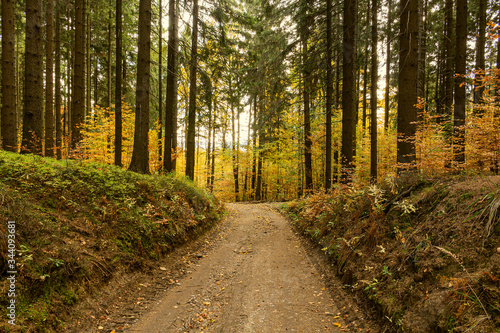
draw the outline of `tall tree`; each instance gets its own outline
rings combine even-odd
[[[342,182],[348,182],[354,170],[354,165],[353,165],[356,146],[356,124],[357,118],[356,111],[356,107],[358,100],[356,89],[356,58],[357,54],[356,50],[357,8],[357,0],[345,0],[343,10],[343,69],[342,110],[342,146],[341,150]]]
[[[140,0],[139,7],[139,24],[138,47],[137,75],[136,94],[135,126],[133,152],[129,170],[141,173],[149,173],[149,142],[148,138],[149,132],[149,108],[150,86],[150,67],[151,29],[151,0]]]
[[[170,172],[174,171],[173,163],[173,150],[175,149],[174,140],[175,133],[174,135],[174,129],[176,125],[176,121],[173,115],[176,113],[177,95],[176,83],[177,81],[178,38],[177,23],[178,19],[177,6],[177,0],[169,0],[169,26],[168,43],[167,66],[165,114],[165,126],[164,149],[164,154],[163,167],[166,172]]]
[[[123,30],[122,17],[123,16],[122,11],[123,7],[122,4],[122,0],[116,0],[116,25],[115,29],[116,39],[116,49],[115,66],[116,70],[115,81],[115,151],[114,164],[118,166],[122,166],[122,76],[123,72],[122,65],[123,60],[122,39]]]
[[[465,132],[466,90],[465,81],[466,69],[467,47],[467,0],[457,0],[456,21],[456,30],[455,81],[455,96],[454,119],[454,143],[453,148],[454,158],[454,162],[458,164],[463,164],[465,161]]]
[[[193,12],[192,35],[191,57],[190,64],[190,88],[189,97],[188,120],[187,133],[186,156],[186,176],[193,180],[194,180],[195,161],[195,143],[196,121],[196,99],[197,85],[196,78],[197,74],[198,38],[198,10],[199,12],[198,0],[193,0]]]
[[[332,31],[332,0],[326,0],[327,4],[326,22],[327,36],[326,59],[327,64],[326,69],[326,126],[325,163],[325,189],[331,189],[332,177],[332,107],[333,93],[332,70],[332,48],[333,44],[332,39],[333,32]]]
[[[397,153],[398,171],[402,171],[408,168],[413,169],[416,161],[415,144],[415,139],[417,115],[417,110],[416,106],[417,102],[418,80],[416,80],[418,73],[418,53],[419,49],[418,44],[419,29],[418,0],[402,0],[400,3],[400,38],[399,71],[398,113],[397,130],[398,135],[397,142]]]
[[[158,6],[159,8],[159,16],[158,21],[159,25],[158,32],[159,39],[158,54],[158,91],[159,89],[158,98],[158,112],[159,116],[158,123],[158,155],[159,169],[162,170],[162,153],[163,119],[163,79],[162,75],[163,67],[163,27],[162,23],[163,17],[163,11],[162,0],[159,0]]]
[[[309,37],[309,28],[311,17],[308,8],[308,1],[302,1],[302,24],[300,33],[301,37],[302,51],[302,89],[304,113],[303,112],[304,122],[304,154],[305,188],[308,192],[313,190],[312,163],[312,137],[311,130],[310,107],[310,92],[312,84],[311,81],[311,65],[309,59],[308,41]]]
[[[453,67],[454,63],[454,38],[453,5],[453,0],[446,0],[444,9],[445,13],[445,25],[444,44],[445,64],[443,84],[444,84],[444,107],[445,119],[451,119],[453,104],[454,71]]]
[[[21,153],[27,153],[42,154],[43,126],[43,62],[42,23],[42,0],[26,0],[26,28],[25,51],[25,68],[24,91],[23,130]]]
[[[56,11],[55,34],[55,118],[56,140],[56,156],[58,160],[62,158],[62,113],[62,101],[61,78],[61,4],[60,0],[56,0]]]
[[[45,156],[54,157],[54,84],[53,80],[54,68],[54,0],[47,0],[46,3],[46,71],[45,104]]]
[[[81,128],[83,124],[85,115],[85,79],[84,75],[85,71],[85,23],[84,18],[85,4],[85,0],[75,0],[75,28],[74,59],[73,80],[72,97],[71,120],[71,148],[75,150],[82,138]]]
[[[389,127],[390,98],[390,76],[391,58],[392,60],[391,53],[392,25],[391,22],[392,0],[388,0],[387,25],[387,29],[386,60],[386,66],[385,89],[385,98],[384,121],[384,128],[386,132]]]
[[[486,31],[487,11],[487,0],[479,0],[479,6],[477,18],[478,20],[478,32],[476,42],[476,54],[475,79],[474,102],[475,106],[474,111],[477,114],[483,114],[482,105],[484,102],[483,94],[485,89],[484,84],[485,58]]]
[[[15,5],[16,1],[12,0],[2,0],[2,18],[1,22],[2,28],[2,45],[1,72],[2,76],[1,87],[2,96],[1,121],[2,149],[10,151],[17,152],[18,143],[17,132],[17,109],[16,86],[16,70],[15,45],[16,41],[15,34]]]
[[[378,0],[372,0],[372,12],[371,16],[372,22],[371,59],[371,88],[370,97],[371,119],[370,125],[371,131],[371,138],[370,179],[372,183],[377,183],[377,166],[378,162],[377,153],[377,129],[378,125],[377,110],[378,69],[378,57],[377,53],[378,39],[378,22],[377,18],[378,8]]]

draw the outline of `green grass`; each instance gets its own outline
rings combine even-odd
[[[70,160],[59,161],[32,155],[21,155],[0,151],[0,215],[2,219],[0,226],[0,265],[2,273],[6,271],[6,221],[16,221],[16,229],[18,276],[19,300],[17,316],[18,330],[55,331],[63,326],[58,312],[77,303],[81,298],[81,281],[90,281],[97,286],[108,281],[120,266],[126,271],[147,267],[177,246],[192,239],[220,220],[224,212],[223,207],[213,196],[198,188],[190,180],[172,175],[156,176],[135,174],[114,166]],[[0,305],[4,310],[8,303],[5,279],[0,279]],[[0,332],[13,327],[0,326]]]

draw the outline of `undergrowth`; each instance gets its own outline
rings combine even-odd
[[[60,161],[30,155],[26,156],[0,151],[0,215],[2,219],[0,226],[0,266],[2,274],[0,285],[0,305],[5,319],[8,302],[6,274],[7,266],[6,221],[16,221],[17,276],[16,331],[49,331],[64,330],[64,317],[80,299],[119,272],[124,272],[145,269],[174,248],[207,229],[221,218],[224,210],[217,200],[185,179],[172,176],[148,176],[125,171],[117,167],[101,164],[68,160]],[[3,321],[0,331],[13,330]]]
[[[332,260],[347,289],[359,294],[374,307],[397,329],[407,332],[497,332],[500,328],[500,226],[499,222],[500,192],[500,177],[473,176],[469,175],[435,179],[416,176],[401,178],[397,181],[357,189],[341,186],[330,193],[317,193],[305,199],[289,203],[285,209],[298,228],[315,241]]]

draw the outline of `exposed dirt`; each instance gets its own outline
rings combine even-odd
[[[379,326],[368,317],[345,292],[329,270],[323,257],[314,250],[310,243],[295,234],[287,220],[277,212],[271,204],[228,204],[229,215],[219,227],[214,229],[198,241],[178,250],[148,272],[114,281],[93,300],[81,305],[77,312],[81,319],[68,328],[72,331],[103,332],[117,331],[136,332],[262,332],[342,332],[381,332]]]
[[[378,309],[381,318],[385,318],[401,331],[418,333],[431,332],[500,332],[500,176],[457,177],[433,178],[414,177],[376,187],[355,189],[339,188],[331,194],[317,193],[304,200],[290,203],[288,211],[298,229],[321,246],[335,264],[342,279],[360,299],[365,299],[367,306]]]

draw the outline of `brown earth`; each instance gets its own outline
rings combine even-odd
[[[315,250],[312,244],[295,234],[289,222],[270,204],[228,204],[229,215],[221,224],[199,240],[177,250],[148,271],[134,276],[126,275],[114,280],[93,299],[82,303],[75,312],[75,322],[68,327],[69,331],[102,332],[268,332],[381,332],[380,326],[367,315],[365,309],[358,307],[352,297],[346,293],[324,259],[324,254]]]

